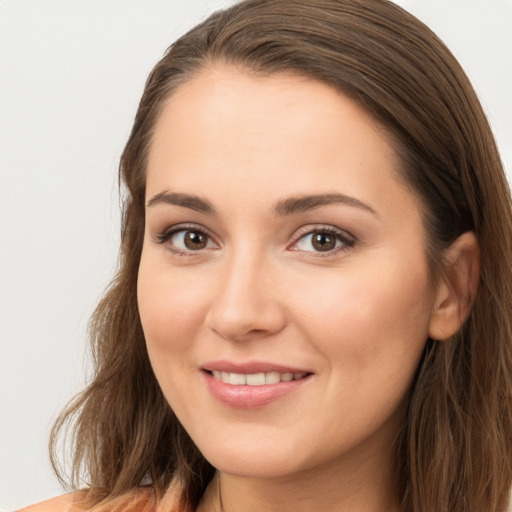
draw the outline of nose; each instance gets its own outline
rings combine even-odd
[[[213,293],[213,299],[206,317],[206,325],[225,340],[240,341],[267,337],[278,333],[285,327],[286,320],[282,297],[278,297],[278,286],[276,269],[272,269],[272,264],[250,255],[241,255],[224,262],[224,266],[219,276],[217,289]]]

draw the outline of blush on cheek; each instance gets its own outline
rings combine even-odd
[[[147,262],[142,261],[139,274],[138,289],[138,307],[142,325],[148,346],[163,351],[172,350],[178,352],[186,347],[201,325],[199,318],[202,310],[201,302],[197,295],[197,283],[193,286],[178,282],[170,276],[166,278],[166,273]]]
[[[178,353],[186,349],[190,342],[190,328],[185,320],[171,314],[163,307],[157,305],[153,308],[142,307],[140,312],[142,325],[147,345],[150,350],[157,351],[162,354],[169,352]]]
[[[356,366],[363,365],[366,359],[374,356],[377,351],[392,349],[395,344],[397,349],[413,344],[417,346],[422,345],[426,339],[428,333],[429,311],[429,294],[418,294],[418,289],[428,290],[426,272],[419,272],[416,267],[407,277],[402,276],[402,271],[395,273],[370,272],[354,278],[335,280],[322,284],[316,291],[309,287],[308,294],[295,298],[295,307],[300,308],[302,321],[307,318],[311,332],[323,333],[321,350],[327,346],[331,358],[334,350],[338,356],[347,357],[350,353]]]

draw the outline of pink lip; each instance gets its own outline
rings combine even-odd
[[[284,373],[311,373],[310,371],[305,369],[286,366],[269,362],[255,361],[251,361],[242,363],[238,363],[220,360],[221,361],[214,361],[206,363],[202,366],[203,369],[209,371],[222,371],[232,373],[246,374],[265,373],[273,372]]]
[[[230,407],[245,409],[249,409],[262,407],[301,388],[305,383],[310,381],[311,373],[301,369],[261,362],[250,362],[241,364],[224,361],[217,361],[203,365],[202,373],[211,394],[221,403]],[[275,372],[282,373],[306,373],[305,377],[301,379],[257,386],[227,384],[213,377],[211,370],[233,373],[242,373],[247,374]]]

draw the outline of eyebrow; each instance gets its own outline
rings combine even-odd
[[[334,204],[342,204],[362,209],[367,211],[380,218],[379,214],[369,205],[353,197],[339,193],[330,193],[326,194],[321,194],[297,196],[281,200],[276,203],[272,209],[277,216],[287,216],[302,213],[322,206]],[[165,191],[155,194],[147,203],[146,206],[151,207],[160,204],[168,204],[188,208],[203,213],[214,215],[218,214],[215,207],[207,200],[195,195]]]
[[[368,211],[380,219],[380,215],[369,205],[353,197],[344,194],[336,193],[329,193],[327,194],[321,194],[300,196],[288,198],[280,201],[275,204],[273,208],[274,212],[278,215],[283,216],[291,215],[305,212],[322,206],[334,204],[342,204],[362,209]]]
[[[183,193],[175,193],[164,191],[155,195],[147,202],[146,206],[151,207],[160,204],[166,204],[175,205],[191,209],[205,214],[215,215],[216,211],[213,205],[208,201],[197,196]]]

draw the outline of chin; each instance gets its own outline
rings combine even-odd
[[[274,458],[262,457],[248,456],[232,453],[219,456],[215,456],[207,459],[216,469],[223,473],[246,478],[279,478],[284,477],[295,472],[293,466],[289,464],[284,465],[282,460],[277,460]]]
[[[307,464],[304,449],[292,446],[280,439],[273,442],[263,442],[260,437],[256,442],[245,436],[245,440],[239,438],[235,444],[231,438],[211,443],[205,447],[199,445],[199,449],[208,462],[218,470],[225,473],[242,477],[265,478],[277,478],[306,469]]]

